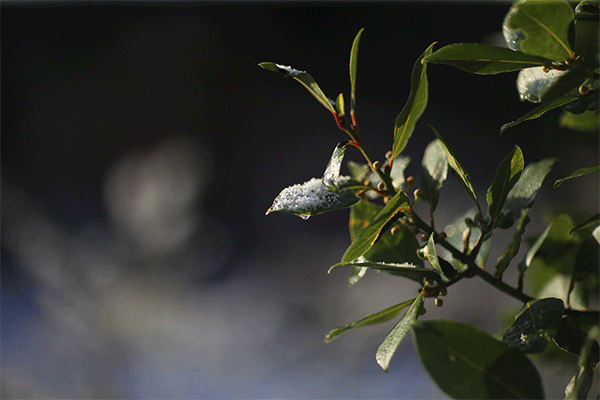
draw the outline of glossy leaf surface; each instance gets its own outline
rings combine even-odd
[[[427,62],[451,65],[471,73],[482,74],[494,74],[519,70],[526,68],[548,65],[553,61],[546,58],[520,52],[513,51],[507,48],[475,43],[456,43],[444,47],[436,51],[423,60]]]
[[[505,18],[503,25],[503,33],[509,49],[550,59],[554,61],[562,61],[574,55],[570,42],[570,38],[574,16],[573,9],[566,1],[558,0],[553,1],[541,0],[519,0],[513,4]]]
[[[363,27],[358,33],[354,39],[351,51],[349,69],[350,78],[351,86],[351,113],[354,114],[356,106],[356,82],[357,70],[358,52],[360,39],[364,29]]]
[[[392,223],[402,216],[402,214],[410,209],[410,201],[407,195],[403,192],[398,192],[374,218],[371,222],[352,243],[346,251],[342,258],[341,263],[348,263],[353,261],[364,254],[380,239],[382,234],[390,227]]]
[[[423,173],[422,178],[424,198],[430,205],[430,212],[435,211],[439,202],[439,190],[444,184],[447,178],[448,168],[448,163],[446,154],[438,138],[427,145],[422,160]]]
[[[273,212],[282,212],[297,215],[305,219],[311,216],[348,207],[355,203],[359,200],[351,190],[342,190],[336,192],[326,189],[321,178],[314,178],[304,183],[294,185],[283,190],[280,193],[275,199],[271,207],[267,210],[266,214]],[[340,177],[338,181],[338,187],[342,186],[347,183],[351,182],[350,177]]]
[[[469,197],[470,197],[477,207],[478,211],[480,211],[480,207],[473,187],[469,176],[462,166],[453,150],[443,136],[432,126],[431,127],[439,141],[442,147],[445,152],[447,157],[448,165],[455,171],[461,185]]]
[[[503,341],[508,344],[516,347],[523,352],[528,353],[540,353],[546,348],[549,339],[556,334],[558,328],[565,310],[562,300],[555,298],[547,298],[528,302],[519,313],[515,321],[507,330],[503,337]]]
[[[434,269],[438,271],[441,275],[445,275],[440,265],[438,258],[434,240],[433,234],[431,234],[425,247],[424,248],[424,252],[425,256],[428,260]]]
[[[535,119],[539,117],[549,111],[562,106],[575,100],[579,97],[576,96],[569,96],[567,97],[559,98],[550,102],[541,105],[535,108],[518,119],[504,124],[500,129],[501,133],[502,133],[508,129],[517,125],[525,121]]]
[[[496,174],[491,185],[488,190],[486,198],[489,206],[489,213],[493,220],[498,216],[507,198],[509,193],[518,181],[524,166],[524,161],[521,149],[516,145],[508,156],[503,159],[496,170]]]
[[[410,307],[400,320],[388,334],[378,349],[376,355],[377,362],[387,373],[391,359],[395,353],[400,343],[410,329],[416,321],[424,302],[424,294],[419,294]]]
[[[288,66],[277,64],[270,62],[263,62],[258,65],[267,70],[281,73],[288,78],[293,78],[305,87],[324,107],[334,114],[336,113],[331,101],[327,98],[311,75],[303,71],[300,71]]]
[[[517,254],[519,250],[522,237],[525,232],[525,227],[531,221],[528,215],[529,209],[522,209],[521,212],[521,217],[518,224],[517,229],[513,236],[511,240],[497,262],[496,269],[494,276],[501,279],[503,273],[508,267],[511,261]]]
[[[422,363],[429,374],[439,387],[451,397],[459,399],[537,399],[545,397],[537,369],[526,356],[519,351],[497,340],[482,330],[463,323],[443,320],[428,320],[415,323],[413,329],[417,350]]]
[[[337,184],[340,177],[340,171],[343,160],[345,153],[345,144],[342,143],[337,145],[333,152],[329,162],[324,173],[322,180],[323,180],[323,184],[327,189],[331,191],[338,192],[338,188]]]
[[[414,65],[411,77],[411,90],[407,102],[395,120],[394,133],[394,142],[392,150],[391,159],[396,158],[405,148],[418,120],[423,113],[427,105],[428,97],[428,83],[426,71],[427,67],[426,63],[422,63],[423,58],[431,54],[434,44],[433,42],[417,60]]]
[[[544,159],[540,161],[528,164],[523,170],[518,181],[509,192],[501,212],[502,221],[498,221],[497,226],[504,229],[508,228],[513,225],[515,221],[519,219],[521,214],[521,210],[531,207],[540,188],[545,178],[551,170],[557,159]]]
[[[412,304],[415,299],[409,300],[387,308],[378,312],[371,314],[359,320],[352,323],[335,328],[326,335],[325,342],[327,343],[331,341],[341,334],[355,328],[380,324],[388,321],[399,315],[401,311],[411,304]]]
[[[362,261],[346,264],[339,263],[332,266],[328,271],[329,274],[334,268],[345,266],[349,266],[357,268],[367,268],[387,272],[393,275],[405,277],[416,281],[422,283],[425,278],[430,278],[438,282],[442,281],[440,274],[428,268],[421,268],[409,263],[400,264]]]

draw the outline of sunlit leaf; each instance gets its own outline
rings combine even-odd
[[[535,119],[539,117],[549,111],[556,108],[560,107],[577,99],[577,96],[569,96],[567,97],[559,98],[547,103],[541,105],[535,108],[518,119],[505,124],[500,128],[500,132],[502,133],[508,129],[517,125],[525,121]]]
[[[528,302],[519,313],[515,321],[507,330],[503,337],[503,341],[508,344],[516,347],[523,352],[528,353],[540,353],[546,348],[549,339],[556,334],[558,328],[565,310],[562,300],[555,298],[547,298]]]
[[[400,343],[408,331],[416,321],[424,302],[424,294],[419,294],[410,307],[400,320],[388,334],[378,349],[376,355],[377,362],[387,373],[391,359],[395,353]]]
[[[573,10],[568,2],[560,0],[551,1],[543,0],[517,0],[506,15],[503,25],[503,33],[509,49],[550,59],[554,61],[562,61],[575,55],[570,44],[570,38],[574,16]]]
[[[286,77],[295,79],[307,89],[322,105],[332,113],[335,114],[336,112],[330,100],[327,98],[311,75],[303,71],[296,70],[291,67],[273,63],[271,62],[263,62],[258,65],[267,70],[281,73]]]
[[[431,234],[425,247],[424,248],[424,252],[425,256],[428,260],[434,269],[438,271],[440,274],[445,275],[440,265],[438,258],[434,240],[433,234]]]
[[[273,212],[281,212],[294,214],[306,219],[311,216],[348,207],[355,203],[359,200],[351,190],[342,190],[335,192],[329,190],[324,186],[322,178],[314,178],[304,183],[294,185],[283,190],[280,193],[275,199],[272,206],[267,210],[266,214]],[[338,181],[338,187],[350,181],[350,177],[340,177]]]
[[[559,180],[555,181],[554,186],[555,189],[559,187],[564,181],[582,176],[600,171],[600,165],[596,165],[598,166],[585,167],[577,170],[575,172],[568,176]]]
[[[464,323],[442,320],[427,320],[414,323],[413,328],[415,341],[418,353],[422,363],[433,380],[445,393],[454,398],[473,399],[537,399],[544,398],[543,389],[537,369],[524,354],[479,329]]]
[[[528,164],[523,170],[518,181],[508,194],[505,202],[500,214],[501,217],[497,223],[498,227],[506,229],[512,226],[516,220],[520,218],[521,214],[521,210],[531,207],[538,192],[545,178],[551,170],[557,159],[544,159],[540,161]]]
[[[516,145],[508,156],[503,159],[498,166],[492,184],[488,189],[486,198],[489,206],[489,213],[493,221],[498,216],[503,206],[510,191],[518,181],[524,166],[524,161],[521,149]]]
[[[335,109],[336,109],[338,115],[342,117],[345,116],[345,104],[344,100],[343,93],[340,93],[336,99],[335,105]]]
[[[410,209],[410,201],[407,195],[403,192],[398,192],[395,196],[391,198],[385,206],[375,217],[371,222],[352,243],[346,251],[342,258],[341,263],[347,263],[353,261],[367,252],[381,237],[381,236],[391,225],[394,222]]]
[[[349,68],[351,87],[351,113],[354,114],[356,106],[356,83],[357,67],[358,53],[360,38],[364,30],[362,27],[354,39],[351,51]]]
[[[448,167],[448,163],[446,154],[438,138],[430,143],[426,148],[423,156],[422,163],[423,172],[422,179],[423,187],[422,189],[424,194],[423,199],[430,204],[430,212],[434,212],[437,207],[439,200],[439,190],[444,184],[447,178]]]
[[[473,187],[469,176],[460,163],[457,157],[447,141],[445,139],[434,127],[430,125],[436,136],[439,140],[446,154],[448,163],[451,168],[456,172],[456,175],[463,188],[467,194],[472,200],[477,207],[478,211],[481,212],[481,210]]]
[[[506,48],[475,43],[456,43],[444,47],[436,51],[424,59],[425,62],[438,63],[451,65],[471,73],[482,74],[495,74],[505,72],[520,70],[526,68],[548,65],[553,61],[546,58],[520,52],[513,51]]]
[[[349,330],[360,327],[380,324],[388,321],[398,316],[401,311],[408,306],[413,303],[415,299],[409,300],[387,308],[378,312],[371,314],[359,320],[352,323],[335,328],[326,335],[325,342],[327,343],[331,341],[341,334]]]
[[[566,110],[561,113],[558,122],[559,126],[565,128],[576,131],[585,132],[597,132],[600,128],[600,117],[597,111],[586,111],[580,114],[574,114]]]
[[[336,146],[324,173],[322,180],[323,180],[323,185],[329,190],[334,192],[338,192],[338,185],[337,185],[340,175],[340,171],[343,160],[345,153],[345,143],[341,143]]]
[[[418,120],[423,113],[427,105],[428,97],[428,83],[426,71],[427,67],[426,63],[422,63],[423,58],[431,54],[434,44],[433,42],[417,60],[414,65],[411,77],[411,90],[407,102],[395,121],[394,132],[394,142],[392,150],[391,159],[396,158],[405,148]]]
[[[339,263],[330,267],[328,273],[330,273],[333,269],[338,267],[349,266],[357,268],[364,268],[387,272],[393,275],[405,277],[422,283],[425,278],[430,278],[441,283],[442,279],[439,273],[427,268],[421,268],[409,263],[398,264],[392,263],[374,262],[364,261],[362,262],[356,262],[345,264]]]

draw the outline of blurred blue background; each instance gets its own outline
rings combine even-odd
[[[327,276],[328,267],[338,262],[349,242],[346,210],[304,221],[286,214],[263,215],[279,191],[287,186],[321,176],[334,146],[345,139],[329,114],[297,83],[259,68],[258,62],[271,61],[309,71],[330,98],[349,91],[347,67],[351,42],[360,28],[365,27],[359,54],[357,115],[363,138],[375,157],[381,159],[391,144],[394,119],[408,97],[412,64],[434,40],[441,46],[456,42],[484,42],[502,45],[501,24],[509,3],[328,3],[322,6],[315,3],[13,3],[2,4],[2,27],[2,398],[445,398],[421,368],[410,340],[403,341],[387,375],[375,363],[374,352],[393,324],[359,329],[325,345],[323,338],[330,329],[410,298],[417,286],[400,278],[369,273],[355,288],[347,285],[348,271],[337,270]],[[499,135],[499,127],[532,108],[518,101],[514,73],[481,78],[447,66],[430,66],[430,104],[405,151],[413,160],[406,173],[419,178],[422,150],[435,137],[426,123],[434,125],[450,140],[483,197],[499,162],[518,143],[528,162],[551,156],[569,160],[569,165],[558,164],[548,181],[598,160],[598,135],[567,132],[556,127],[557,111]],[[453,287],[441,310],[429,305],[426,317],[467,321],[492,333],[501,328],[500,317],[519,304],[475,280]],[[440,227],[470,207],[456,182],[447,183],[436,218]],[[597,210],[598,194],[588,192],[585,181],[570,188],[570,204],[582,210]],[[559,396],[574,370],[565,375],[563,365],[545,367],[547,394]],[[566,194],[545,188],[538,201],[548,205]],[[536,213],[530,232],[542,230],[543,219]],[[578,146],[565,145],[565,135],[580,135]],[[360,155],[349,150],[348,158],[360,161]]]

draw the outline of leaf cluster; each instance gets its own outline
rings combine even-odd
[[[294,214],[306,219],[313,215],[345,208],[350,208],[349,227],[351,242],[338,263],[329,268],[329,272],[339,267],[351,267],[350,285],[355,285],[370,269],[409,279],[417,284],[416,295],[356,321],[333,329],[326,337],[326,343],[353,329],[383,323],[399,318],[376,352],[376,361],[386,372],[401,341],[411,330],[423,365],[440,388],[454,398],[544,398],[539,372],[526,354],[543,352],[550,341],[564,351],[579,355],[578,370],[566,390],[566,398],[585,397],[591,385],[591,372],[600,359],[598,311],[588,310],[587,298],[598,292],[598,265],[600,245],[600,213],[576,225],[568,214],[556,215],[545,231],[529,240],[529,251],[516,265],[519,276],[516,288],[503,281],[503,275],[518,255],[525,236],[535,198],[556,160],[548,158],[526,164],[522,149],[516,145],[498,165],[486,193],[484,206],[477,196],[470,177],[450,143],[436,128],[430,126],[435,138],[426,148],[421,161],[422,179],[411,198],[408,193],[417,184],[413,177],[405,178],[404,171],[410,160],[403,152],[427,106],[429,87],[427,75],[428,64],[447,64],[472,73],[484,75],[518,71],[517,83],[520,99],[540,104],[524,116],[504,125],[500,132],[524,121],[536,118],[554,108],[562,107],[561,125],[583,130],[598,125],[598,39],[589,34],[589,29],[598,27],[598,0],[584,0],[573,10],[567,1],[517,0],[502,23],[507,48],[471,43],[450,44],[434,52],[434,42],[415,61],[410,79],[411,89],[406,103],[394,121],[391,148],[383,161],[376,160],[369,153],[359,133],[356,96],[358,53],[362,29],[355,35],[350,54],[350,109],[347,115],[343,93],[331,101],[310,74],[267,61],[259,66],[299,81],[334,118],[337,126],[350,137],[336,146],[322,177],[283,189],[266,213],[277,211]],[[506,329],[501,340],[470,325],[444,320],[419,320],[429,298],[440,307],[449,289],[456,282],[476,276],[524,304],[511,326]],[[458,182],[474,208],[441,231],[436,228],[434,215],[440,203],[440,193],[450,173]],[[512,229],[512,238],[496,262],[492,273],[485,270],[495,232]],[[347,147],[357,148],[365,158],[366,164],[348,163],[349,177],[340,174]],[[599,171],[598,165],[578,170],[553,184],[556,189],[567,180]],[[414,206],[417,201],[428,203],[429,215],[424,219],[415,212]]]

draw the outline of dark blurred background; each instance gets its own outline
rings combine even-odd
[[[420,366],[409,339],[403,342],[387,375],[375,364],[374,353],[392,325],[360,329],[327,345],[322,342],[328,330],[409,298],[417,287],[399,279],[373,273],[349,289],[346,271],[325,272],[338,260],[349,242],[346,210],[303,221],[287,214],[263,215],[283,187],[321,176],[335,144],[346,139],[331,117],[298,83],[258,68],[258,62],[271,61],[310,72],[331,99],[344,91],[349,102],[348,61],[351,42],[360,28],[365,28],[359,53],[357,115],[363,138],[373,155],[380,160],[391,145],[394,120],[409,95],[412,64],[431,43],[482,42],[502,45],[501,25],[509,3],[255,3],[34,3],[2,2],[2,398],[444,398]],[[518,143],[528,162],[551,156],[569,161],[556,166],[548,182],[598,161],[598,135],[571,132],[557,127],[558,110],[499,135],[499,126],[526,113],[533,106],[519,102],[512,73],[481,78],[450,67],[430,65],[430,103],[406,149],[413,161],[406,172],[419,178],[421,153],[434,136],[427,124],[432,124],[448,138],[468,171],[482,200],[499,161]],[[486,285],[471,281],[452,290],[443,309],[429,311],[425,316],[459,319],[493,332],[501,328],[499,315],[519,305],[500,293],[482,294]],[[572,208],[597,211],[598,194],[585,189],[592,181],[584,179],[561,192],[543,189],[538,200],[545,207],[567,197]],[[437,216],[440,226],[470,208],[456,182],[447,182]],[[547,394],[560,393],[572,375],[560,365],[546,367]],[[544,219],[537,213],[530,232],[543,230]],[[359,153],[348,150],[348,158],[360,161]]]

